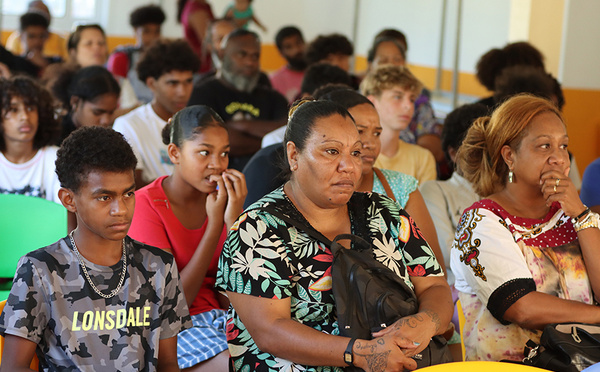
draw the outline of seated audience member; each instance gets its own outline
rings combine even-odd
[[[182,24],[183,28],[184,37],[197,55],[201,62],[198,72],[205,73],[211,69],[211,61],[210,57],[205,51],[203,45],[207,28],[211,22],[215,19],[210,4],[205,0],[177,0],[177,21]]]
[[[91,370],[134,371],[177,370],[177,333],[192,325],[173,256],[159,249],[136,242],[127,236],[134,210],[134,173],[136,158],[124,138],[111,129],[96,127],[78,129],[65,140],[57,155],[56,168],[61,187],[60,199],[65,208],[76,215],[78,227],[67,236],[48,246],[29,253],[21,258],[10,294],[0,318],[0,333],[5,337],[1,363],[3,371],[27,370],[34,354],[39,358],[40,370]]]
[[[280,54],[286,60],[287,64],[270,75],[270,80],[273,88],[286,97],[289,103],[292,103],[298,96],[300,92],[302,82],[307,65],[304,55],[305,48],[305,44],[303,36],[301,32],[297,27],[291,26],[287,26],[280,29],[276,35],[275,39],[275,43]]]
[[[462,106],[452,111],[445,119],[442,134],[442,147],[448,159],[449,164],[455,169],[450,179],[444,181],[432,180],[425,182],[420,186],[420,190],[434,223],[441,250],[443,254],[449,284],[454,285],[454,276],[450,268],[450,251],[458,224],[464,210],[480,199],[473,189],[472,185],[463,177],[460,169],[455,168],[456,154],[463,140],[468,129],[477,118],[488,115],[488,109],[486,105],[476,103]]]
[[[227,294],[231,303],[228,314],[228,341],[235,370],[268,370],[270,366],[279,365],[291,370],[308,370],[310,364],[310,370],[340,370],[348,364],[344,356],[347,349],[354,366],[370,371],[375,370],[371,362],[376,356],[382,369],[397,371],[416,368],[416,363],[411,357],[427,346],[432,336],[445,331],[452,315],[451,295],[442,270],[425,240],[413,233],[403,244],[398,235],[409,219],[408,214],[389,198],[375,193],[355,192],[361,178],[362,163],[359,155],[362,147],[358,131],[350,114],[337,103],[326,101],[303,101],[291,109],[286,137],[287,167],[291,172],[288,182],[259,201],[238,219],[229,233],[220,258],[216,286]],[[381,332],[374,333],[372,340],[356,340],[338,336],[336,308],[331,291],[331,254],[325,244],[311,237],[299,225],[309,223],[330,240],[339,234],[354,232],[374,241],[375,256],[399,275],[415,293],[419,303],[419,313],[401,319]],[[261,207],[275,208],[297,222],[299,226],[282,221]],[[425,270],[420,263],[425,261],[432,263]],[[378,252],[385,245],[391,252]]]
[[[381,152],[375,163],[375,167],[398,171],[413,176],[421,183],[436,179],[436,163],[434,157],[430,151],[420,146],[408,143],[399,138],[401,132],[407,128],[413,116],[414,110],[414,103],[422,88],[420,81],[406,68],[400,66],[386,65],[369,72],[361,84],[361,92],[372,101],[379,115],[382,127],[381,138]]]
[[[106,36],[101,26],[97,24],[84,24],[76,27],[74,31],[70,34],[68,40],[69,60],[67,63],[55,64],[50,65],[45,71],[42,80],[48,86],[52,86],[54,79],[61,74],[63,69],[82,68],[90,66],[104,66],[107,60],[108,52],[106,41]],[[121,92],[119,98],[119,107],[117,116],[129,111],[138,104],[137,98],[129,81],[125,79],[118,81],[121,86]]]
[[[271,88],[267,88],[258,84],[260,73],[259,67],[260,49],[260,43],[257,33],[241,29],[237,29],[229,34],[223,42],[222,68],[217,75],[194,86],[188,105],[202,104],[211,107],[224,119],[229,132],[231,148],[230,157],[230,167],[241,171],[252,155],[260,149],[263,136],[267,133],[285,124],[287,101],[283,96]]]
[[[265,135],[262,141],[262,147],[249,161],[244,168],[243,172],[246,177],[248,188],[248,194],[243,208],[245,208],[259,199],[263,196],[279,187],[286,181],[285,176],[281,171],[281,165],[285,158],[285,147],[283,143],[284,135],[287,127],[285,125]],[[328,84],[341,85],[349,87],[351,82],[348,74],[343,70],[338,67],[325,63],[317,63],[308,68],[302,82],[301,97],[308,97],[319,88]]]
[[[306,47],[305,58],[308,66],[318,63],[327,63],[339,67],[350,74],[350,60],[354,52],[354,48],[351,42],[344,35],[338,34],[332,34],[328,35],[320,35]],[[356,76],[351,74],[352,83],[351,87],[358,90],[360,79]]]
[[[510,97],[522,93],[528,93],[551,100],[558,108],[561,112],[565,102],[560,83],[549,74],[535,67],[526,65],[515,65],[504,69],[496,79],[494,97],[495,105],[497,106]],[[569,151],[570,165],[569,176],[578,191],[581,189],[581,178],[575,157]]]
[[[102,66],[90,66],[79,69],[64,69],[54,82],[51,90],[55,98],[61,102],[63,108],[66,112],[62,120],[62,134],[58,142],[59,145],[71,132],[80,127],[93,126],[111,127],[113,123],[113,116],[117,106],[120,93],[120,86],[111,73]]]
[[[209,25],[207,29],[204,44],[203,42],[204,53],[210,56],[211,64],[211,69],[201,74],[198,79],[195,79],[195,85],[199,84],[218,74],[222,66],[223,48],[223,41],[227,35],[236,29],[235,25],[231,20],[225,19],[214,19]],[[269,78],[262,70],[257,84],[268,88],[272,88]]]
[[[167,250],[174,255],[180,274],[183,288],[194,326],[178,334],[178,360],[180,369],[192,367],[213,371],[228,371],[229,356],[225,331],[226,311],[219,301],[221,296],[214,287],[218,259],[228,231],[242,211],[242,207],[246,192],[244,176],[238,171],[227,169],[229,146],[227,131],[220,117],[211,109],[205,106],[190,106],[176,113],[163,131],[163,142],[168,145],[168,153],[174,165],[173,175],[160,177],[145,187],[136,192],[137,203],[129,235],[140,242]]]
[[[418,183],[414,177],[395,171],[375,168],[374,164],[379,154],[381,146],[380,136],[382,129],[377,111],[371,101],[359,93],[343,86],[327,86],[315,92],[315,99],[332,101],[339,104],[347,110],[355,121],[362,145],[361,155],[362,165],[362,177],[357,187],[357,191],[368,192],[376,192],[387,196],[393,199],[410,214],[422,231],[424,236],[436,255],[440,264],[445,271],[444,257],[438,245],[438,239],[435,228],[422,196],[417,187]]]
[[[77,26],[75,30],[69,36],[67,44],[71,63],[84,67],[95,65],[103,65],[107,62],[108,52],[105,33],[101,26],[96,24],[86,24]]]
[[[400,132],[400,138],[408,143],[417,144],[431,151],[435,158],[441,173],[451,173],[441,148],[441,135],[442,125],[435,118],[434,111],[429,98],[430,94],[424,87],[415,101],[415,107],[413,116],[407,128]],[[368,53],[367,58],[369,65],[368,71],[376,69],[380,66],[387,64],[404,67],[406,64],[406,53],[400,40],[395,37],[389,36],[383,36],[375,39]]]
[[[45,40],[42,55],[50,57],[57,57],[63,60],[68,58],[67,44],[64,38],[57,34],[47,30],[47,34]],[[24,45],[22,42],[22,35],[20,31],[15,31],[9,35],[6,41],[6,49],[17,55],[22,55],[25,49]],[[29,2],[26,13],[36,13],[45,17],[49,26],[52,18],[49,9],[43,1],[38,0],[34,0]]]
[[[583,175],[581,191],[580,195],[582,202],[589,206],[591,210],[597,213],[600,213],[600,157],[588,165],[585,170]]]
[[[307,70],[302,81],[300,92],[297,98],[300,99],[311,96],[320,88],[329,84],[342,84],[350,87],[352,83],[350,75],[345,71],[338,67],[327,63],[318,63],[310,66]],[[266,134],[261,141],[261,147],[265,148],[273,144],[282,142],[284,137],[286,125],[284,125]],[[273,189],[267,191],[272,191]]]
[[[223,39],[231,32],[236,29],[235,25],[232,21],[224,19],[215,19],[209,24],[207,28],[203,45],[206,54],[210,56],[211,64],[211,69],[201,75],[201,80],[214,76],[221,67],[222,43]]]
[[[47,18],[41,14],[32,12],[31,13],[27,13],[20,17],[20,31],[21,43],[23,47],[21,55],[33,63],[42,70],[50,64],[53,63],[57,63],[62,61],[61,57],[57,56],[47,56],[43,54],[44,45],[48,37],[48,28],[49,24]]]
[[[138,78],[137,72],[135,67],[141,55],[153,42],[161,37],[161,27],[165,20],[165,15],[160,6],[151,4],[137,8],[130,14],[129,22],[134,31],[136,44],[134,45],[119,46],[109,57],[107,64],[107,69],[112,73],[122,79],[127,79],[132,86],[138,101],[143,104],[150,102],[152,99],[152,93],[142,80]]]
[[[528,42],[517,42],[508,44],[501,48],[493,48],[480,57],[476,66],[476,76],[480,83],[487,89],[492,92],[496,91],[495,83],[497,78],[505,68],[518,65],[528,65],[545,72],[544,58],[543,54],[536,48]],[[492,110],[496,104],[493,95],[482,99],[477,102],[487,105]]]
[[[151,102],[137,108],[115,120],[114,129],[122,133],[131,145],[138,161],[136,172],[136,186],[140,188],[161,176],[170,175],[173,169],[173,165],[170,160],[167,151],[167,147],[163,144],[161,133],[169,118],[186,106],[193,88],[193,73],[198,70],[199,59],[185,40],[159,40],[150,46],[137,64],[137,72],[140,79],[144,81],[153,94],[153,98]]]
[[[401,42],[393,37],[379,37],[374,39],[373,43],[367,54],[368,70],[369,71],[383,65],[390,64],[398,66],[406,66],[406,52]]]
[[[56,176],[54,162],[56,158],[57,147],[52,146],[59,132],[59,126],[54,117],[53,102],[50,93],[30,78],[22,76],[17,76],[7,80],[0,78],[0,106],[1,110],[0,127],[2,135],[0,139],[0,194],[20,194],[38,197],[60,203],[58,192],[60,185]]]
[[[518,95],[507,100],[494,111],[492,116],[477,119],[471,127],[457,153],[458,167],[477,193],[484,198],[467,209],[461,218],[451,251],[451,265],[466,321],[463,334],[467,360],[523,360],[524,346],[529,339],[539,343],[541,331],[547,324],[570,322],[600,323],[600,311],[593,293],[600,293],[600,282],[596,274],[600,268],[600,216],[586,209],[568,175],[569,159],[567,148],[569,141],[561,114],[551,101],[529,95]]]

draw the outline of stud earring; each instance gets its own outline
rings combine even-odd
[[[508,182],[510,183],[514,183],[514,174],[511,169],[508,174]]]
[[[298,169],[298,165],[297,164],[293,164],[295,165],[292,165],[291,169],[292,171],[296,171]]]

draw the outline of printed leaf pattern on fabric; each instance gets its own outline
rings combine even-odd
[[[216,285],[218,289],[273,299],[290,298],[291,319],[322,332],[335,335],[339,334],[331,285],[331,268],[332,256],[328,247],[312,238],[300,229],[257,207],[266,205],[273,206],[282,213],[304,223],[308,223],[279,188],[266,196],[247,210],[237,221],[229,234],[220,259]],[[409,276],[443,275],[439,266],[426,242],[415,227],[410,226],[410,216],[392,200],[384,196],[368,193],[355,193],[348,205],[353,233],[361,235],[373,243],[375,258],[389,267],[413,289]],[[331,371],[342,372],[343,368],[323,366],[319,367],[300,365],[259,351],[234,309],[230,307],[227,328],[229,348],[236,371]],[[401,230],[410,232],[406,242],[400,241],[398,234]]]

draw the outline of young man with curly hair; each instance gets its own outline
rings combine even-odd
[[[21,258],[11,292],[0,318],[0,332],[5,338],[1,364],[2,371],[27,370],[34,354],[38,355],[41,370],[178,371],[176,344],[179,331],[191,327],[191,321],[173,256],[160,249],[145,245],[131,239],[127,235],[132,220],[135,202],[134,172],[137,161],[130,147],[121,135],[109,128],[86,127],[73,132],[63,143],[57,154],[56,169],[61,186],[59,193],[62,204],[77,217],[78,227],[66,237],[53,244],[29,253]]]
[[[182,39],[176,40],[159,40],[150,46],[137,64],[137,72],[140,80],[144,81],[153,94],[153,98],[151,102],[142,106],[115,120],[114,129],[122,133],[131,145],[138,160],[138,165],[136,171],[136,185],[139,189],[160,176],[171,175],[174,166],[169,159],[166,145],[162,143],[161,132],[169,118],[182,108],[186,107],[193,88],[193,73],[198,70],[200,62],[197,56],[186,41]]]
[[[57,147],[52,145],[60,131],[59,123],[54,119],[53,99],[49,92],[29,77],[17,76],[7,80],[0,79],[0,194],[20,194],[38,197],[60,203],[58,192],[60,186],[54,170]]]

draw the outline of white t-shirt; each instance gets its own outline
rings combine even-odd
[[[283,126],[281,127],[276,129],[266,134],[263,138],[261,143],[261,147],[263,148],[271,145],[274,144],[283,142],[285,133],[287,126]]]
[[[172,174],[173,166],[168,156],[167,147],[162,141],[162,130],[166,124],[153,110],[150,103],[135,109],[128,113],[116,119],[114,123],[113,129],[123,134],[131,146],[138,160],[137,169],[143,170],[143,178],[145,182],[150,182],[161,176]]]
[[[48,146],[39,150],[32,159],[24,163],[16,164],[8,161],[4,155],[0,152],[0,193],[5,194],[18,194],[43,198],[60,204],[58,193],[60,186],[59,180],[55,172],[55,167],[56,153],[59,147],[53,146]]]

